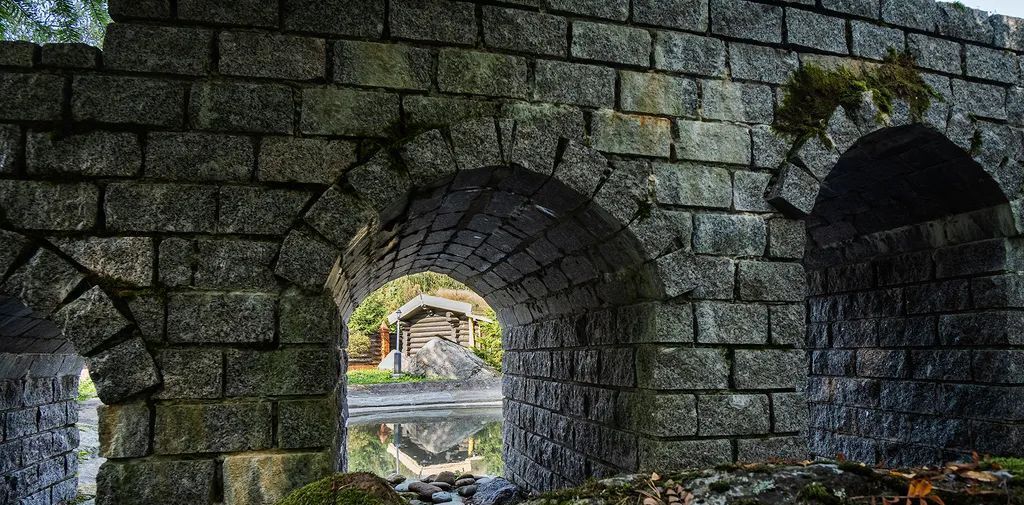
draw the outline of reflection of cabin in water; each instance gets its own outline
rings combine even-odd
[[[480,322],[492,322],[492,320],[472,313],[472,304],[440,297],[421,294],[415,297],[387,317],[387,325],[395,325],[401,320],[400,330],[401,334],[390,335],[390,348],[394,349],[398,338],[402,339],[401,349],[405,356],[412,356],[433,338],[443,338],[471,349],[481,331]]]

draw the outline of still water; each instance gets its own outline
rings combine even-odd
[[[397,472],[408,477],[420,478],[447,470],[456,473],[471,473],[475,475],[503,475],[501,423],[502,417],[501,407],[487,407],[440,409],[414,412],[393,412],[364,415],[354,414],[348,420],[348,451],[349,471],[365,471],[384,476]]]

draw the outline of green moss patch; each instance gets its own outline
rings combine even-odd
[[[874,101],[881,114],[892,114],[894,100],[904,100],[910,105],[912,117],[919,119],[930,106],[933,99],[940,99],[939,95],[925,83],[920,73],[916,70],[914,58],[907,53],[890,52],[881,64],[867,64],[846,67],[826,68],[813,64],[805,64],[793,74],[785,86],[783,102],[777,113],[773,129],[777,132],[803,141],[815,135],[823,136],[829,119],[837,106],[852,111],[860,107],[862,93],[869,91],[873,93]]]
[[[293,492],[277,505],[404,505],[404,502],[388,483],[373,474],[361,472],[360,473],[338,474],[315,482]]]

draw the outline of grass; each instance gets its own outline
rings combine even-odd
[[[77,400],[79,403],[83,403],[89,400],[97,397],[97,392],[95,384],[88,375],[80,379],[78,390]]]
[[[384,370],[354,370],[347,372],[348,383],[354,385],[390,384],[395,383],[413,383],[424,382],[432,380],[425,377],[408,374],[402,374],[397,377],[392,377],[392,372]]]
[[[933,99],[940,99],[939,95],[926,84],[916,68],[913,56],[907,53],[891,52],[880,65],[869,65],[854,67],[825,68],[812,64],[803,65],[790,79],[786,86],[782,105],[778,111],[773,127],[776,132],[796,138],[801,142],[812,136],[824,134],[828,120],[835,109],[841,106],[848,110],[855,110],[860,106],[862,92],[871,91],[876,105],[882,114],[891,114],[895,100],[904,100],[910,105],[912,117],[919,118],[929,108]]]

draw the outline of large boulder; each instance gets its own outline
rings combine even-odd
[[[390,371],[394,371],[395,358],[396,354],[402,354],[395,350],[391,350],[387,355],[378,365],[377,367],[379,370]],[[405,359],[404,354],[402,358],[403,367],[407,362],[406,357]]]
[[[425,376],[429,378],[458,379],[458,380],[491,378],[497,376],[496,372],[470,350],[448,340],[440,338],[434,338],[422,347],[408,362],[407,371],[412,374]]]

